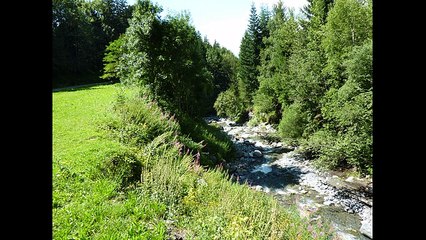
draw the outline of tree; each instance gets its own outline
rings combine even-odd
[[[343,63],[347,58],[347,54],[351,51],[353,47],[363,44],[365,40],[372,37],[372,9],[371,2],[360,1],[356,0],[336,0],[334,5],[328,15],[324,30],[324,37],[322,42],[327,58],[327,66],[325,70],[330,76],[330,84],[334,87],[341,87],[344,83],[344,78],[343,74],[344,70]]]
[[[325,52],[321,44],[324,35],[323,30],[326,20],[328,12],[331,7],[332,1],[328,0],[312,0],[304,9],[305,14],[307,14],[308,21],[301,20],[303,28],[302,34],[304,38],[303,46],[297,49],[293,55],[289,59],[289,65],[290,93],[292,101],[300,102],[303,110],[306,114],[307,120],[303,135],[308,136],[320,128],[321,128],[321,120],[320,122],[321,113],[320,109],[321,107],[320,102],[328,88],[327,83],[328,76],[323,70],[325,69],[327,60]]]
[[[123,34],[116,40],[110,43],[107,47],[105,51],[105,56],[103,60],[104,62],[104,68],[103,75],[100,77],[104,79],[109,79],[113,81],[117,81],[118,80],[124,75],[122,70],[125,70],[120,68],[120,62],[122,57],[125,53],[124,42],[125,44],[125,38],[124,40],[125,35]]]
[[[124,0],[97,0],[88,2],[81,0],[72,1],[68,0],[54,0],[52,4],[52,51],[54,86],[63,85],[70,85],[87,82],[79,79],[89,79],[89,81],[96,81],[102,69],[102,60],[106,46],[124,32],[128,25],[127,20],[130,17],[131,9]]]
[[[118,42],[113,42],[110,46],[112,57],[106,56],[105,62],[114,64],[118,58],[118,64],[105,74],[117,72],[121,82],[140,86],[148,89],[154,99],[164,108],[171,110],[177,114],[182,113],[199,116],[208,108],[208,99],[213,88],[211,75],[207,69],[207,64],[205,58],[205,52],[202,39],[194,27],[189,24],[190,19],[188,15],[183,13],[175,16],[168,16],[163,19],[159,15],[162,11],[161,7],[148,0],[139,0],[134,6],[134,11],[127,30],[123,38],[122,49],[114,45],[122,45]],[[114,52],[119,55],[114,57]]]
[[[249,109],[252,105],[252,100],[254,93],[258,87],[257,77],[259,73],[257,68],[260,64],[260,51],[262,43],[262,38],[260,26],[260,21],[255,8],[254,4],[252,4],[251,9],[248,28],[245,33],[241,42],[240,49],[239,60],[240,58],[240,67],[238,73],[238,79],[239,83],[238,86],[240,94],[241,100],[246,109]]]
[[[294,99],[290,99],[291,88],[293,80],[289,77],[289,73],[290,69],[289,60],[295,51],[300,48],[300,37],[299,28],[292,12],[286,10],[281,1],[273,8],[273,15],[268,26],[270,32],[270,36],[264,39],[265,44],[265,48],[261,53],[261,64],[259,68],[260,72],[258,79],[260,85],[253,100],[254,104],[254,114],[257,121],[265,121],[273,123],[277,123],[281,118],[282,109],[291,104]]]
[[[62,72],[68,74],[76,74],[86,71],[89,67],[90,52],[91,30],[91,26],[84,10],[86,2],[80,0],[55,0],[52,4],[52,11],[53,57],[52,55],[54,75]]]
[[[318,138],[323,135],[332,136],[332,138],[327,138],[321,137],[324,143],[318,147],[317,151],[321,153],[319,159],[322,164],[331,168],[342,167],[355,167],[360,173],[367,174],[372,174],[372,153],[373,155],[372,123],[372,41],[366,41],[364,45],[354,47],[344,64],[348,78],[346,82],[339,88],[331,88],[326,94],[323,100],[323,104],[321,111],[324,117],[324,128],[313,135],[313,139]]]
[[[213,77],[213,83],[214,87],[211,99],[211,103],[210,106],[213,107],[213,103],[220,93],[228,89],[231,85],[236,83],[236,74],[238,63],[238,58],[229,50],[220,46],[220,44],[215,41],[213,45],[211,45],[205,40],[207,68]]]
[[[262,38],[261,44],[260,47],[261,50],[265,48],[264,39],[268,37],[269,37],[270,32],[267,26],[271,17],[271,13],[268,9],[267,7],[262,6],[261,9],[259,16],[259,24],[260,34]]]

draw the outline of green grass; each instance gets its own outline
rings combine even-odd
[[[161,111],[154,101],[138,96],[138,91],[128,90],[123,91],[119,85],[106,85],[71,91],[53,93],[53,239],[167,239],[174,234],[183,235],[188,239],[330,239],[329,232],[323,227],[310,225],[306,220],[299,217],[295,210],[284,209],[272,197],[253,190],[246,186],[231,182],[223,171],[219,168],[206,169],[199,165],[195,151],[185,154],[187,149],[200,147],[199,140],[205,140],[203,144],[210,143],[208,151],[224,158],[232,152],[225,138],[219,134],[216,127],[200,124],[188,132],[190,121],[186,121],[185,134],[177,121]]]
[[[165,210],[164,204],[156,202],[135,190],[124,192],[120,192],[120,181],[116,179],[105,177],[99,169],[106,160],[118,152],[124,151],[125,147],[117,141],[108,137],[108,133],[101,127],[108,118],[108,113],[118,91],[117,84],[86,88],[81,90],[60,92],[53,93],[53,194],[53,239],[144,239],[150,237],[162,239],[165,233],[165,224],[160,220]]]

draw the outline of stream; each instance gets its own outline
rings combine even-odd
[[[311,162],[305,159],[297,151],[297,147],[288,146],[281,142],[272,140],[270,135],[276,131],[272,126],[265,124],[254,127],[239,125],[227,119],[211,117],[205,118],[206,122],[220,125],[223,131],[229,135],[237,150],[236,159],[225,165],[233,179],[243,184],[247,183],[251,188],[273,195],[283,206],[295,206],[301,215],[308,218],[310,222],[317,221],[325,222],[331,225],[338,239],[372,239],[372,182],[371,178],[344,177],[342,173],[334,171],[320,171],[313,167]]]

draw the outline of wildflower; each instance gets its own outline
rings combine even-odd
[[[198,150],[196,155],[195,153],[195,163],[196,165],[200,165],[200,154]]]

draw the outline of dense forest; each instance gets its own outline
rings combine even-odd
[[[128,26],[128,18],[130,18],[132,13],[132,6],[127,5],[126,0],[95,0],[91,1],[79,0],[52,0],[52,63],[53,87],[59,87],[104,81],[99,78],[103,69],[103,64],[102,60],[106,46],[112,41],[116,39],[125,31]]]
[[[238,121],[245,121],[249,112],[253,114],[250,124],[266,122],[278,125],[280,138],[295,140],[303,146],[307,157],[316,159],[319,166],[336,169],[353,168],[363,174],[372,174],[372,17],[372,1],[344,0],[309,0],[303,11],[305,18],[298,18],[280,2],[269,13],[263,8],[258,15],[252,6],[249,25],[241,43],[237,79],[226,91],[221,93],[215,103],[215,108],[219,115],[230,117]]]

